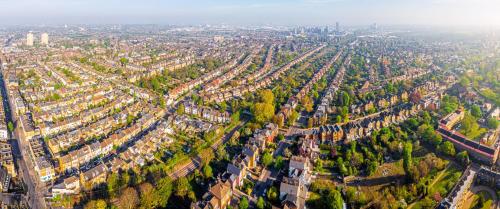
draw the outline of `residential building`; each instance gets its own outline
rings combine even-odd
[[[29,46],[33,46],[34,41],[34,37],[32,33],[31,32],[27,34],[26,45]]]
[[[49,43],[49,37],[47,33],[42,33],[41,35],[40,44],[43,45],[48,45]]]

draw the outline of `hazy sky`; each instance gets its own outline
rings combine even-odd
[[[370,24],[376,22],[381,25],[388,24],[445,25],[461,25],[500,26],[500,0],[0,0],[0,25],[27,24],[59,24],[86,23],[90,24],[127,23],[135,24],[140,23],[165,24],[217,24],[221,23],[237,25],[260,25],[264,24],[281,25],[331,25],[338,21],[344,24],[355,25]]]

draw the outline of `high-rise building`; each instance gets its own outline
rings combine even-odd
[[[339,22],[336,22],[335,27],[335,29],[338,33],[340,30],[340,26]]]
[[[27,38],[26,43],[27,46],[33,46],[34,41],[34,37],[32,33],[31,32],[27,34]]]
[[[41,45],[48,45],[49,43],[49,37],[47,33],[42,33],[41,35],[41,39],[40,41]]]

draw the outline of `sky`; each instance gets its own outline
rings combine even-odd
[[[337,21],[344,25],[366,25],[374,23],[381,25],[433,25],[464,26],[500,26],[500,0],[0,0],[0,25],[21,25],[86,24],[159,24],[182,25],[217,24],[240,25],[282,25],[286,26],[303,25],[332,25]]]

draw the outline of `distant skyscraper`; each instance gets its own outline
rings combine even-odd
[[[34,40],[33,34],[31,32],[27,34],[27,38],[26,43],[27,46],[33,46]]]
[[[340,30],[340,26],[339,22],[336,22],[335,29],[338,33]]]
[[[42,33],[41,35],[41,39],[40,41],[41,45],[48,45],[49,43],[49,37],[47,33]]]

